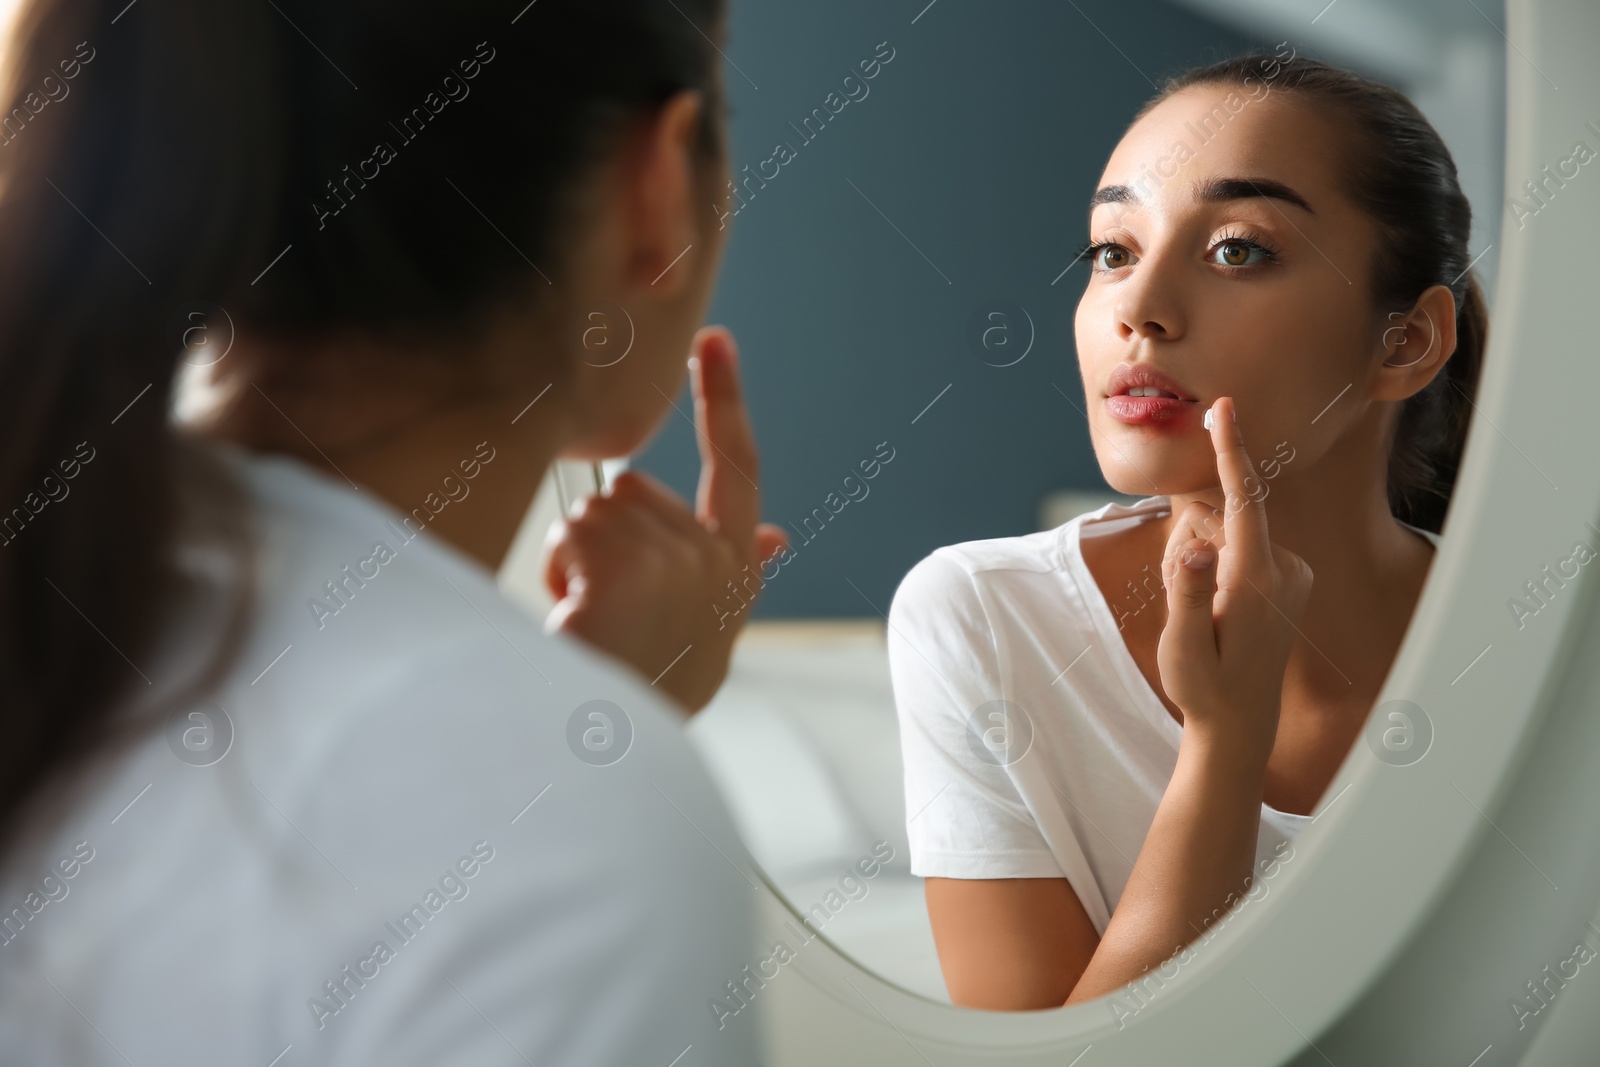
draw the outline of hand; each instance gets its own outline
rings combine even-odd
[[[1166,546],[1162,570],[1168,593],[1168,617],[1158,644],[1157,659],[1163,689],[1184,714],[1185,730],[1265,762],[1275,742],[1287,656],[1311,589],[1313,574],[1303,559],[1270,541],[1264,504],[1248,493],[1246,480],[1254,474],[1234,413],[1234,401],[1229,397],[1215,401],[1212,434],[1225,506],[1222,513],[1201,502],[1191,502],[1178,517]]]
[[[695,511],[655,478],[631,468],[619,474],[608,491],[583,499],[573,514],[553,524],[546,540],[545,582],[557,602],[545,624],[546,631],[564,631],[627,663],[693,713],[707,704],[726,677],[734,641],[749,613],[743,610],[728,620],[729,582],[748,600],[761,585],[760,566],[789,543],[782,527],[759,523],[759,466],[752,428],[743,400],[732,336],[722,328],[703,328],[694,335],[690,364],[696,427],[702,466]]]

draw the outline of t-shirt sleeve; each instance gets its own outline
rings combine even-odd
[[[888,656],[901,737],[911,872],[917,876],[961,878],[1061,877],[1065,876],[1012,779],[1010,767],[1025,754],[1032,733],[1020,707],[1004,700],[993,629],[977,582],[961,562],[938,549],[914,566],[897,588],[888,617]]]

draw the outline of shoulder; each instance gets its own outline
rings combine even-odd
[[[276,745],[246,744],[237,767],[310,839],[363,872],[356,883],[388,884],[403,892],[435,864],[483,838],[498,850],[494,881],[514,886],[525,907],[557,909],[580,886],[606,900],[613,922],[634,926],[670,900],[681,915],[703,915],[708,902],[738,914],[739,873],[717,855],[737,856],[741,846],[730,815],[686,736],[682,713],[628,670],[569,638],[506,629],[506,642],[489,633],[411,659],[383,683],[340,706],[322,706],[327,728],[291,751],[281,736],[304,718],[280,714]],[[704,900],[689,900],[682,891],[698,882]]]
[[[1063,531],[1059,528],[1020,536],[968,541],[936,548],[912,567],[899,584],[888,612],[886,640],[891,677],[903,725],[914,719],[959,720],[966,712],[999,695],[1016,668],[1014,657],[1031,642],[1020,631],[1048,635],[1073,626],[1058,626],[1062,613],[1074,611],[1057,543]]]
[[[1030,573],[1046,573],[1059,568],[1061,542],[1071,523],[1062,526],[1026,534],[965,541],[939,547],[929,557],[941,557],[955,563],[971,575],[1015,571]]]
[[[981,591],[999,581],[1011,580],[1025,583],[1033,578],[1059,573],[1062,565],[1061,545],[1066,526],[1025,535],[973,540],[938,547],[919,560],[905,575],[897,587],[890,615],[898,608],[903,615],[919,608],[941,605],[947,608],[967,604],[976,607],[982,598]]]
[[[505,626],[504,640],[480,622],[472,638],[415,658],[383,685],[329,714],[335,719],[321,743],[306,746],[288,772],[248,749],[238,767],[272,803],[258,806],[259,821],[294,826],[260,862],[265,868],[294,864],[320,888],[311,907],[322,946],[292,964],[308,992],[373,953],[376,937],[410,960],[381,967],[373,997],[350,1013],[332,999],[338,1019],[317,1018],[350,1040],[403,1052],[400,1034],[425,1029],[437,1035],[472,1022],[473,1009],[453,994],[414,1020],[408,985],[452,980],[477,1004],[500,1004],[500,1024],[534,1059],[545,1062],[574,1040],[605,1049],[604,1062],[641,1062],[664,1031],[707,1016],[704,1003],[745,960],[753,877],[729,812],[684,734],[681,714],[642,680],[573,639]],[[401,946],[409,931],[392,932],[395,915],[414,914],[427,926],[414,945]],[[456,866],[465,856],[484,861],[474,879]],[[325,1034],[307,1014],[301,1032],[307,1041]],[[329,856],[327,866],[303,846],[307,840]],[[492,1059],[490,1034],[474,1054]],[[617,982],[622,961],[636,982]],[[701,1027],[683,1042],[712,1040]]]
[[[458,658],[480,644],[482,656],[505,658],[543,684],[541,657],[555,656],[575,671],[590,670],[603,661],[584,646],[546,636],[539,621],[499,593],[495,574],[426,528],[427,507],[405,515],[383,500],[289,457],[260,455],[228,447],[219,451],[250,498],[254,598],[251,642],[239,670],[255,669],[247,679],[251,692],[315,683],[324,702],[360,699],[360,693],[442,659]],[[430,493],[436,507],[473,506],[465,496],[456,504]],[[484,686],[499,675],[485,673],[477,681]]]
[[[261,568],[255,626],[220,698],[240,721],[236,768],[315,841],[333,841],[372,877],[408,872],[411,859],[461,847],[496,825],[504,836],[547,833],[526,874],[536,883],[551,862],[604,882],[640,864],[693,880],[681,854],[687,845],[737,847],[733,825],[683,731],[683,712],[622,663],[568,635],[544,632],[542,623],[500,594],[493,574],[426,530],[416,530],[382,502],[286,459],[251,459],[244,470],[261,515]],[[521,861],[496,861],[502,880]]]

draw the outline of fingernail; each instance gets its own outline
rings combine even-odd
[[[1209,430],[1213,428],[1214,424],[1214,408],[1208,408],[1204,415],[1203,423],[1205,428]]]
[[[1194,550],[1190,549],[1185,551],[1181,559],[1183,565],[1197,571],[1209,568],[1215,558],[1215,553],[1210,550]]]
[[[1236,405],[1230,400],[1230,420],[1235,424],[1237,424],[1237,412]]]

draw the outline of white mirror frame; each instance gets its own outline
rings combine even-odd
[[[1600,808],[1591,801],[1573,813],[1570,799],[1599,780],[1600,679],[1575,646],[1595,602],[1593,574],[1568,587],[1519,632],[1506,605],[1541,568],[1569,555],[1578,538],[1600,545],[1599,415],[1584,406],[1600,394],[1600,351],[1582,313],[1596,310],[1597,243],[1600,239],[1600,163],[1567,182],[1541,215],[1522,228],[1503,220],[1501,262],[1482,386],[1442,546],[1379,704],[1401,698],[1425,708],[1435,730],[1431,750],[1411,766],[1390,766],[1358,740],[1329,791],[1349,791],[1296,841],[1296,860],[1280,869],[1267,896],[1251,902],[1120,1029],[1104,1000],[1047,1012],[992,1014],[932,1002],[887,983],[820,938],[799,951],[755,1001],[766,1028],[768,1064],[1078,1064],[1195,1062],[1196,1053],[1226,1047],[1226,1062],[1241,1067],[1285,1063],[1331,1026],[1421,944],[1437,968],[1506,968],[1483,937],[1449,956],[1429,923],[1446,902],[1472,892],[1463,873],[1494,844],[1493,869],[1515,865],[1551,896],[1488,900],[1471,919],[1481,925],[1520,907],[1547,917],[1559,912],[1576,937],[1600,897],[1600,864],[1567,864],[1557,892],[1544,885],[1551,858]],[[1593,0],[1507,0],[1507,195],[1571,155],[1575,139],[1600,144],[1584,123],[1600,120],[1600,5]],[[1527,1045],[1532,1033],[1500,1043],[1437,1027],[1482,1018],[1485,1032],[1513,1030],[1505,1002],[1539,971],[1494,973],[1479,1003],[1445,1004],[1433,997],[1432,1037],[1461,1045],[1461,1067],[1494,1046],[1479,1066],[1509,1063],[1507,1045]],[[1516,776],[1535,748],[1582,763],[1567,784]],[[760,896],[760,930],[775,935],[795,914],[770,885]],[[1543,820],[1527,815],[1533,794],[1562,800]],[[1428,991],[1417,991],[1405,1011],[1424,1011]]]

